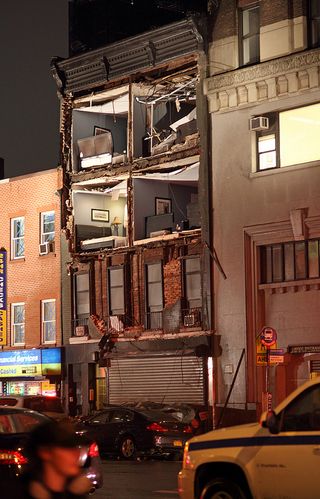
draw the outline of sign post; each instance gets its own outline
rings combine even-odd
[[[6,250],[2,248],[0,251],[0,345],[6,345],[7,341],[7,254]]]
[[[261,330],[260,337],[260,341],[262,345],[266,348],[266,376],[265,380],[266,388],[265,394],[266,398],[265,403],[267,411],[272,411],[272,394],[270,391],[270,375],[269,371],[270,365],[270,351],[271,347],[275,345],[277,341],[277,335],[276,330],[270,327],[265,327]]]

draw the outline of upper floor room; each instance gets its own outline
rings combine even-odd
[[[241,67],[248,66],[308,49],[320,47],[320,4],[318,0],[222,0],[217,11],[212,32],[212,37],[209,52],[210,75],[217,74]]]

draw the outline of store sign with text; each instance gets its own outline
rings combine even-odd
[[[4,351],[0,352],[0,377],[34,377],[46,375],[57,375],[61,374],[61,352],[60,348],[54,348],[50,349],[38,349],[26,350]]]
[[[6,291],[7,287],[7,253],[5,250],[1,250],[0,253],[0,345],[6,345],[7,339],[7,295]]]

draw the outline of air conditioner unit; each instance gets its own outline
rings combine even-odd
[[[80,325],[75,327],[75,336],[78,337],[83,337],[88,335],[89,334],[89,330],[88,325]]]
[[[189,314],[184,316],[184,326],[187,327],[191,327],[195,326],[196,320],[195,314]]]
[[[262,116],[258,116],[250,119],[249,124],[250,130],[253,131],[257,131],[268,130],[269,128],[269,118],[267,117]]]
[[[39,255],[41,256],[49,254],[50,252],[54,252],[54,242],[52,241],[48,242],[42,243],[39,245]]]

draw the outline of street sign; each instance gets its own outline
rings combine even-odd
[[[268,348],[275,344],[277,340],[277,334],[275,329],[270,327],[264,327],[261,332],[260,335],[260,340],[262,344]]]
[[[271,365],[284,363],[284,356],[285,350],[283,349],[270,349],[268,355],[267,352],[257,352],[256,359],[256,364],[262,366],[266,366],[269,361],[270,366]]]

